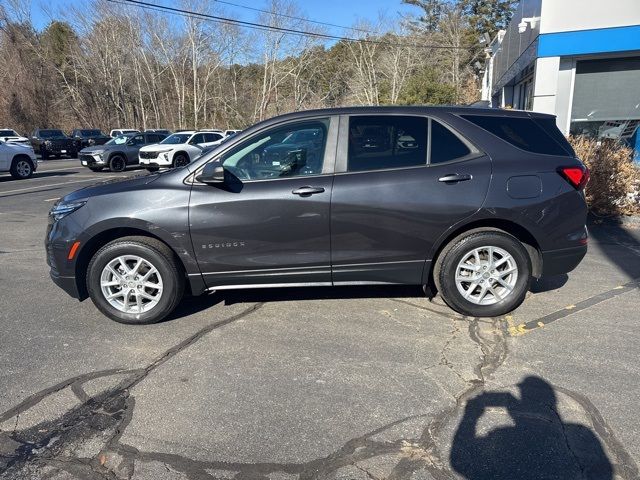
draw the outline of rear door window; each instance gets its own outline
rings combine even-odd
[[[469,155],[471,152],[470,148],[455,134],[436,120],[431,120],[431,143],[430,164],[436,164],[455,160]]]
[[[428,119],[423,117],[386,115],[388,116],[354,116],[350,118],[349,123],[348,158],[347,171],[352,172],[399,168],[426,165],[427,155]]]
[[[533,153],[566,156],[568,153],[567,148],[562,145],[532,118],[503,117],[499,117],[480,115],[462,115],[462,117],[516,147]]]

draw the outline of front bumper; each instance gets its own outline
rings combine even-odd
[[[90,167],[95,166],[105,166],[106,164],[103,158],[98,155],[85,154],[81,154],[79,157],[80,162],[84,166]]]
[[[147,166],[170,166],[172,163],[172,154],[167,155],[168,158],[165,158],[165,153],[159,153],[156,157],[152,158],[144,158],[141,156],[139,156],[139,164]]]
[[[72,276],[62,276],[53,271],[50,271],[50,276],[53,282],[64,291],[73,298],[81,299],[81,296],[78,290],[77,285],[76,278]]]

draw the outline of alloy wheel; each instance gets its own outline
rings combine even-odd
[[[17,162],[16,167],[16,171],[20,177],[25,178],[26,178],[31,174],[32,170],[32,168],[30,164],[25,160],[21,160]]]
[[[163,292],[163,281],[158,269],[149,261],[137,255],[124,255],[111,260],[101,272],[100,283],[102,294],[111,306],[124,313],[144,313],[155,307],[161,299]]]
[[[505,250],[495,246],[482,246],[465,253],[455,269],[455,283],[458,290],[465,300],[478,305],[493,305],[503,300],[511,294],[515,287],[518,276],[518,269],[515,259]]]

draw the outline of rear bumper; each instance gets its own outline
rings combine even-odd
[[[542,273],[543,276],[549,276],[567,273],[575,269],[583,259],[587,252],[587,245],[581,245],[581,246],[543,252],[542,253],[543,268]]]

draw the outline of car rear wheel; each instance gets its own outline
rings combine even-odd
[[[531,273],[531,262],[525,247],[515,237],[500,231],[479,231],[453,240],[439,255],[434,268],[434,282],[445,302],[453,309],[462,314],[475,317],[491,317],[503,315],[512,311],[523,302],[530,285]]]
[[[189,157],[187,155],[183,154],[177,154],[174,158],[173,164],[174,168],[176,168],[184,166],[190,163]]]
[[[18,158],[14,159],[10,168],[10,172],[11,176],[15,179],[27,179],[32,176],[34,171],[32,161],[26,158]]]
[[[172,251],[160,241],[145,237],[126,237],[109,242],[95,254],[89,263],[87,277],[87,288],[92,301],[101,312],[116,322],[130,324],[148,324],[160,321],[172,312],[182,298],[184,287],[184,277]]]
[[[109,167],[110,171],[115,172],[121,172],[125,170],[126,166],[126,162],[124,158],[119,155],[115,155],[110,159],[109,163]]]

